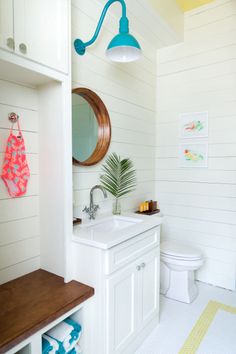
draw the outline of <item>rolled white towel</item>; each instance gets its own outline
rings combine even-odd
[[[63,343],[63,342],[68,340],[72,337],[70,335],[74,328],[70,325],[62,321],[57,325],[51,329],[52,330],[47,331],[47,335]]]
[[[44,338],[49,342],[53,349],[50,350],[50,354],[56,354],[56,353],[59,349],[59,345],[57,341],[50,337],[45,334],[43,334],[43,338]]]

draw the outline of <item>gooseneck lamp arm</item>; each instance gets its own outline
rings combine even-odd
[[[95,32],[93,36],[90,41],[84,42],[80,39],[76,39],[74,42],[74,46],[76,51],[79,55],[84,55],[87,47],[93,44],[96,40],[98,36],[105,17],[107,12],[109,8],[113,3],[118,2],[121,4],[122,8],[122,16],[120,20],[120,27],[119,29],[120,33],[128,33],[129,31],[129,24],[128,20],[126,16],[126,5],[124,1],[125,0],[109,0],[104,7],[97,26]]]

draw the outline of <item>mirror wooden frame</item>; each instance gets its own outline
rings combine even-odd
[[[111,138],[111,127],[110,118],[106,107],[100,97],[96,93],[89,89],[85,88],[76,88],[72,90],[72,93],[79,95],[87,101],[93,110],[97,120],[98,126],[98,138],[96,146],[93,152],[87,160],[83,161],[79,161],[72,156],[73,164],[77,165],[88,166],[94,165],[101,161],[106,154],[108,150],[110,144]]]

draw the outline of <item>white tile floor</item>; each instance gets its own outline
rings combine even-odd
[[[196,300],[191,304],[185,304],[165,298],[161,295],[160,306],[160,322],[143,344],[136,352],[135,354],[177,354],[187,338],[197,320],[210,300],[218,301],[228,305],[236,307],[236,292],[234,292],[202,283],[198,282],[199,294]],[[235,342],[231,353],[221,353],[224,354],[236,354]]]

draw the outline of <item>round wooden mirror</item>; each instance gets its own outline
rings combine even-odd
[[[109,147],[111,138],[111,126],[108,112],[103,102],[97,94],[86,88],[76,88],[72,90],[72,147],[73,163],[78,165],[89,166],[98,163],[105,155]]]

